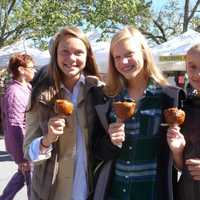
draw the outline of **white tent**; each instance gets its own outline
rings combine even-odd
[[[36,48],[29,47],[26,42],[21,40],[11,45],[4,47],[0,49],[0,68],[5,67],[7,67],[9,60],[11,55],[18,52],[23,52],[28,54],[32,56],[35,62],[36,66],[40,66],[45,65],[49,63],[49,60],[50,56],[48,51],[42,51]]]
[[[21,52],[25,52],[32,56],[33,57],[36,64],[36,66],[40,66],[48,64],[50,59],[50,56],[48,51],[42,51],[36,48],[29,47],[26,41],[19,41],[11,45],[4,47],[1,49],[0,50],[0,68],[7,67],[10,57],[13,53]],[[102,73],[106,73],[107,72],[108,60],[108,55],[110,43],[108,42],[95,42],[95,40],[92,40],[91,43],[92,48],[94,52],[97,63],[100,69],[101,74]]]
[[[99,67],[100,71],[100,73],[107,73],[108,61],[109,57],[109,53],[110,43],[108,42],[92,42],[91,45],[95,55],[96,61]]]
[[[156,63],[161,70],[164,71],[184,71],[185,69],[185,62],[184,57],[187,51],[194,45],[198,43],[200,43],[200,33],[196,32],[192,30],[188,30],[188,31],[164,43],[160,45],[155,46],[152,50]]]

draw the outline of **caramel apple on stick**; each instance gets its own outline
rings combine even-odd
[[[127,101],[123,102],[119,101],[115,102],[114,101],[112,105],[117,117],[117,122],[123,122],[132,116],[135,112],[136,106],[136,102],[134,101],[129,102]],[[122,143],[117,145],[120,148],[122,148]]]
[[[73,110],[73,105],[70,101],[62,99],[57,99],[55,102],[55,112],[58,114],[62,114],[66,116],[68,116],[72,114]]]
[[[177,125],[179,126],[184,123],[185,117],[185,112],[183,110],[179,109],[176,107],[171,107],[173,108],[169,108],[164,110],[164,114],[166,122],[169,126],[173,126]]]
[[[128,102],[128,101],[123,102],[117,101],[118,102],[113,102],[113,108],[116,114],[117,118],[118,121],[123,122],[129,118],[135,113],[136,103],[135,101]]]

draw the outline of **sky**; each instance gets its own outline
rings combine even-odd
[[[165,4],[171,0],[152,0],[153,4],[152,7],[157,10],[161,10],[159,9]],[[184,5],[185,0],[176,0],[182,4],[180,5]],[[197,0],[190,0],[191,5],[192,4],[196,3]]]
[[[152,0],[153,4],[152,7],[157,10],[161,10],[159,9],[168,1],[166,0]]]

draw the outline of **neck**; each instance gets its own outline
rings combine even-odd
[[[72,92],[74,87],[79,79],[80,79],[80,76],[76,77],[72,77],[74,78],[64,80],[63,83],[68,90]]]
[[[131,98],[136,100],[143,96],[144,92],[144,90],[145,90],[147,86],[148,80],[147,78],[143,76],[144,77],[139,77],[141,78],[131,80],[128,85],[128,91],[129,95]]]
[[[22,84],[23,86],[27,86],[28,84],[28,83],[23,77],[19,77],[14,80],[16,80]]]

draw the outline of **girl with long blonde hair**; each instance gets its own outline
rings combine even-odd
[[[94,199],[127,200],[173,200],[173,180],[172,173],[173,169],[166,140],[166,129],[161,127],[163,120],[163,111],[168,105],[178,106],[178,97],[180,93],[180,89],[170,86],[155,64],[153,60],[151,52],[143,35],[136,29],[132,27],[126,27],[115,34],[111,42],[109,58],[109,68],[105,93],[108,97],[109,101],[98,106],[99,117],[106,132],[96,132],[96,140],[94,148],[98,158],[105,162],[102,167],[101,165],[95,192]],[[135,102],[136,106],[135,113],[127,118],[122,119],[116,112],[112,102]],[[165,92],[167,87],[172,93]],[[105,187],[102,187],[101,181],[104,181]],[[97,198],[100,193],[102,198]],[[104,120],[107,119],[107,124]]]

